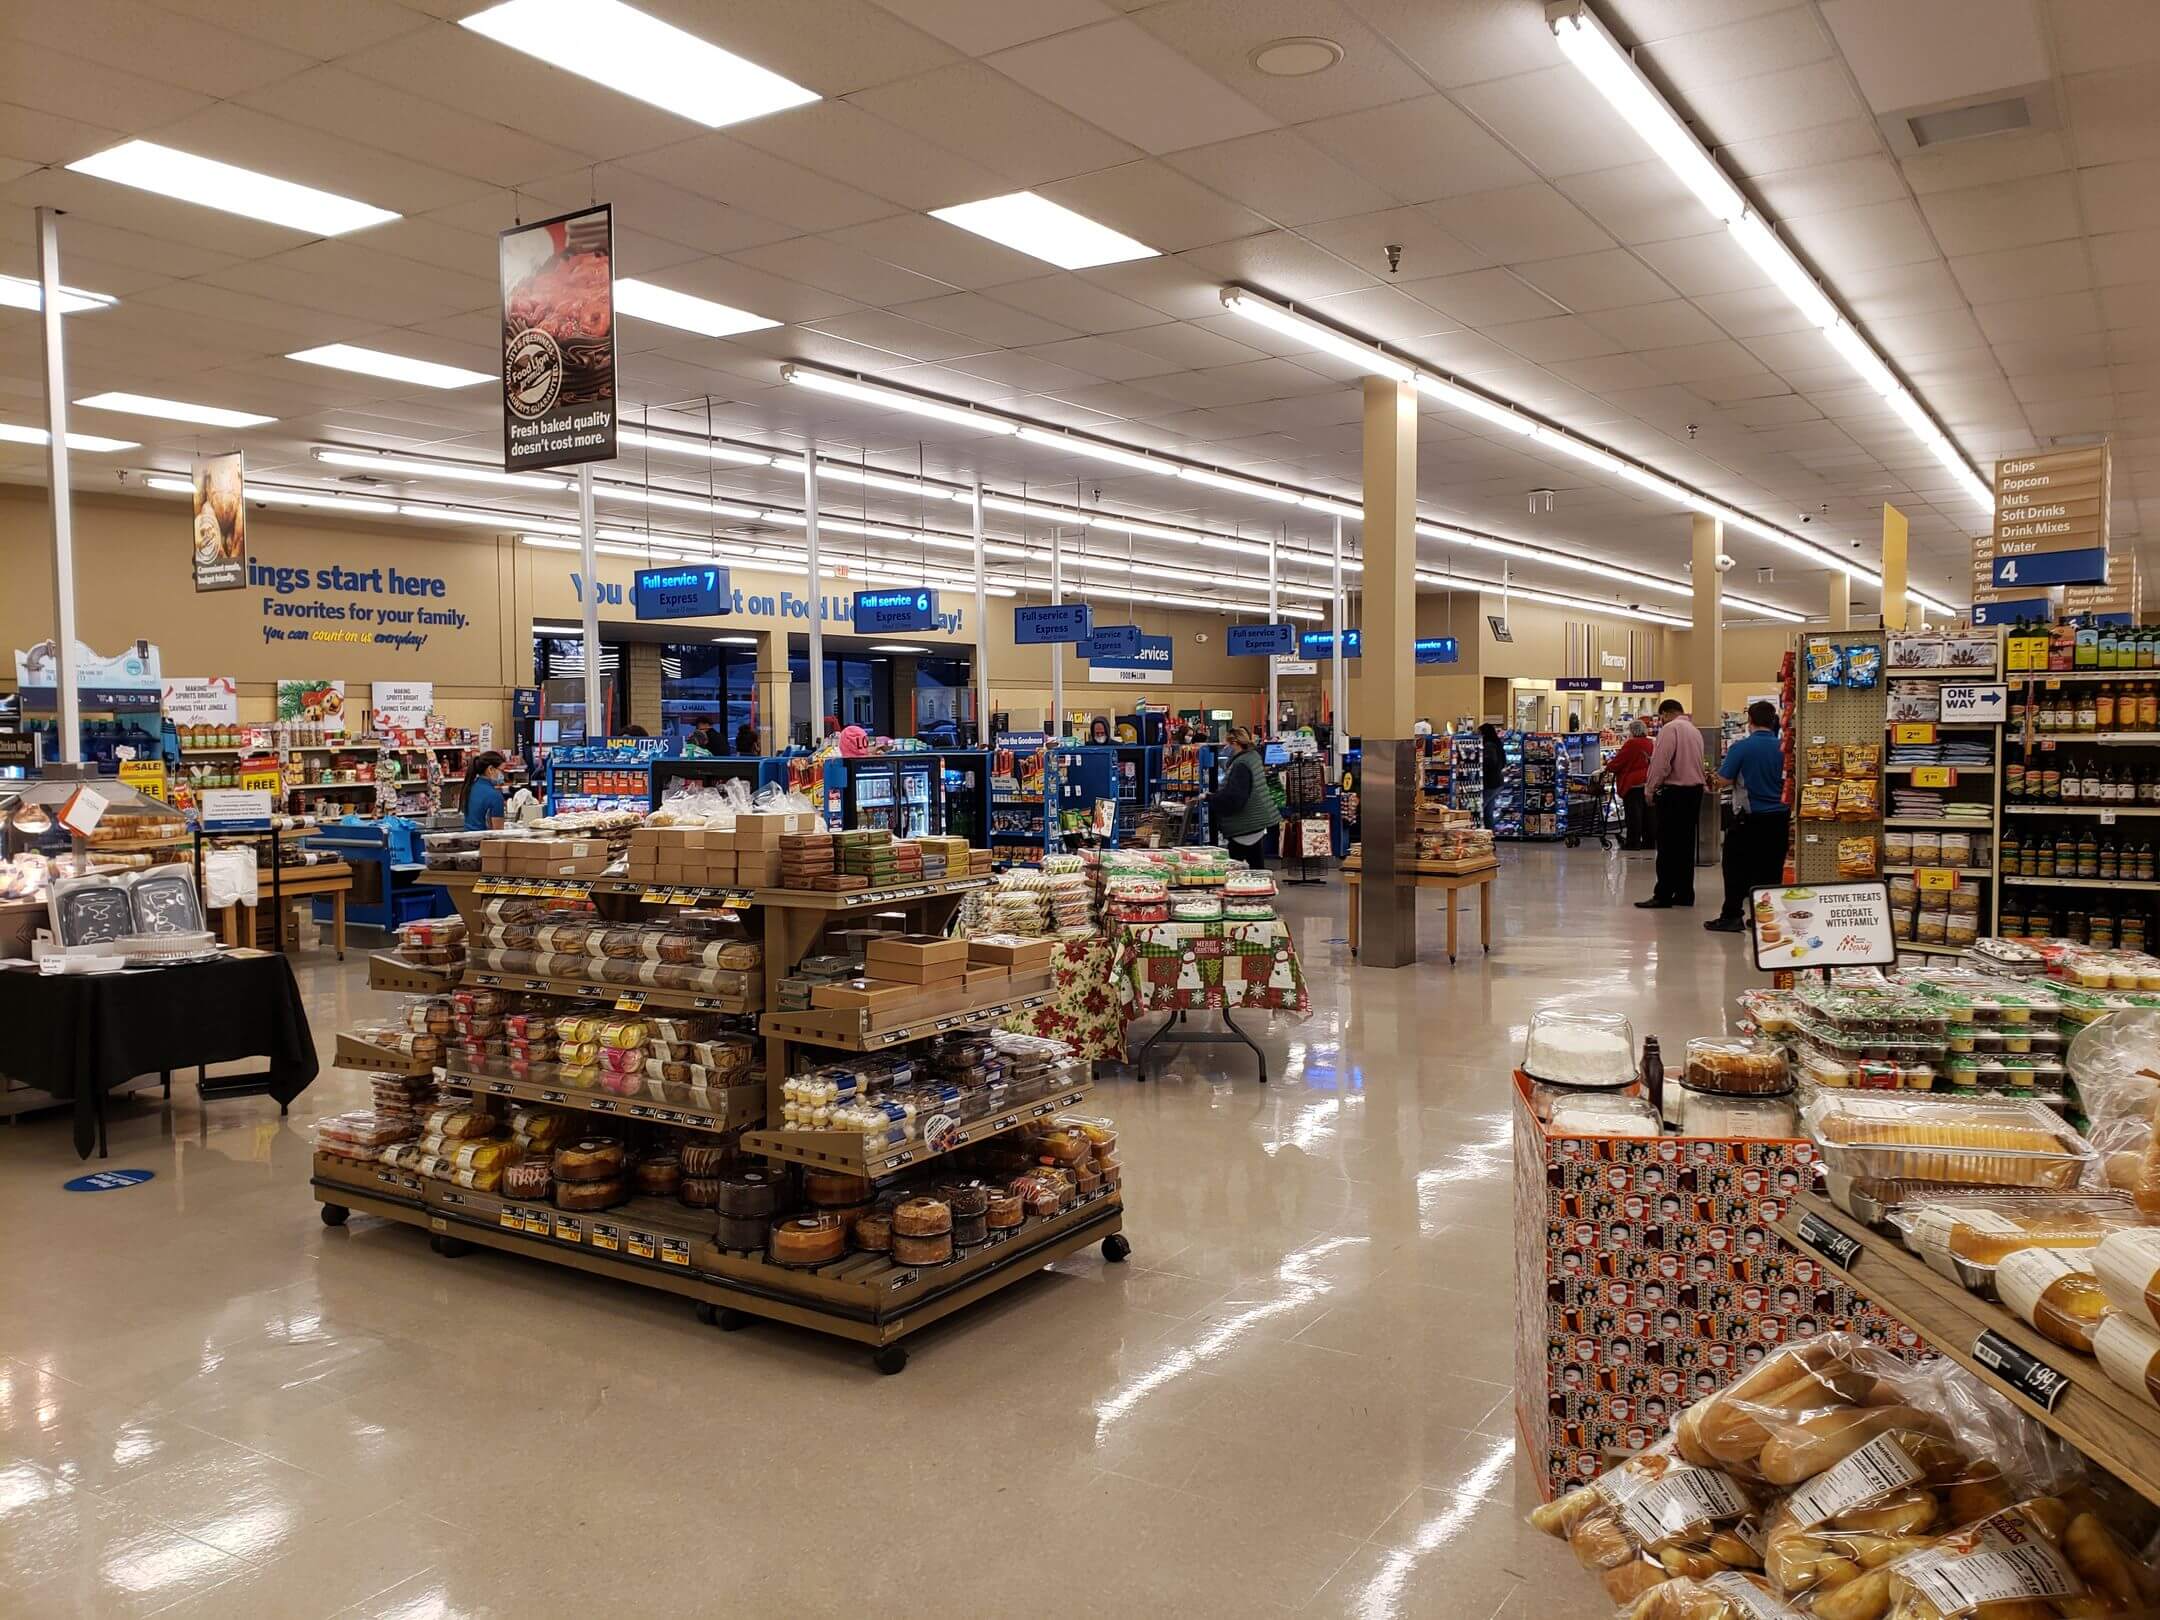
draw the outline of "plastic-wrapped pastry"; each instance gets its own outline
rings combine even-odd
[[[558,1039],[567,1044],[585,1045],[596,1042],[602,1022],[600,1015],[591,1013],[572,1013],[558,1016],[555,1021],[555,1028]]]
[[[909,1265],[930,1265],[948,1263],[953,1257],[953,1235],[950,1231],[924,1235],[903,1235],[895,1229],[891,1242],[891,1257],[895,1263]]]
[[[483,1109],[455,1107],[443,1107],[432,1110],[422,1123],[422,1134],[455,1139],[482,1138],[494,1135],[502,1123]]]
[[[715,1207],[723,1214],[741,1218],[769,1218],[777,1212],[779,1192],[779,1176],[773,1171],[755,1167],[741,1169],[719,1177],[719,1192]]]
[[[823,1208],[838,1208],[862,1204],[869,1201],[872,1187],[866,1179],[849,1174],[806,1169],[803,1175],[803,1193],[811,1204]]]
[[[634,960],[641,956],[641,942],[644,930],[634,926],[609,927],[597,937],[597,953],[593,948],[596,941],[588,940],[588,954],[597,954],[612,960]]]
[[[625,1164],[624,1144],[615,1138],[584,1138],[565,1145],[556,1151],[552,1171],[559,1182],[595,1181],[622,1176]]]
[[[2114,1307],[2137,1318],[2147,1328],[2160,1327],[2160,1230],[2146,1228],[2109,1234],[2090,1256],[2095,1272]]]
[[[1076,1171],[1076,1185],[1078,1193],[1083,1196],[1091,1196],[1101,1189],[1102,1175],[1091,1166],[1083,1166]]]
[[[770,1221],[765,1217],[739,1217],[720,1214],[717,1218],[715,1240],[717,1246],[724,1250],[743,1252],[761,1252],[767,1247]]]
[[[554,1187],[555,1206],[565,1210],[580,1211],[605,1209],[625,1201],[628,1195],[626,1182],[620,1175],[599,1179],[567,1181],[558,1178]]]
[[[856,1217],[850,1229],[851,1239],[857,1249],[869,1252],[886,1252],[890,1250],[893,1238],[890,1216],[884,1212],[873,1210]]]
[[[938,1185],[936,1196],[947,1204],[955,1221],[984,1215],[988,1207],[990,1188],[975,1182],[948,1182]]]
[[[947,1204],[936,1198],[918,1197],[905,1200],[892,1210],[892,1228],[895,1238],[925,1236],[950,1232],[952,1227],[952,1211]]]
[[[986,1225],[991,1230],[1015,1229],[1023,1224],[1025,1216],[1024,1200],[1017,1194],[1009,1192],[991,1193],[986,1201]]]
[[[645,1047],[648,1039],[648,1028],[642,1020],[628,1017],[607,1018],[601,1023],[597,1038],[603,1047],[627,1051],[632,1051]]]
[[[2086,1255],[2034,1248],[2005,1255],[1995,1268],[1995,1288],[2004,1306],[2050,1340],[2088,1355],[2093,1353],[2093,1330],[2113,1308]]]
[[[505,1167],[500,1185],[501,1194],[506,1198],[538,1201],[547,1199],[551,1193],[553,1181],[549,1160],[542,1158],[531,1158]]]
[[[727,1154],[724,1148],[716,1145],[700,1143],[684,1145],[678,1152],[685,1175],[707,1177],[718,1175],[726,1162]]]
[[[773,1223],[770,1230],[769,1253],[774,1263],[797,1266],[821,1264],[842,1257],[846,1248],[846,1227],[839,1218],[824,1213],[787,1218]]]
[[[956,1213],[953,1218],[951,1237],[955,1245],[962,1248],[979,1246],[987,1240],[987,1218],[985,1214],[961,1215]]]
[[[683,1177],[678,1174],[676,1187],[671,1188],[685,1205],[697,1208],[715,1208],[722,1184],[717,1177]]]
[[[665,1196],[674,1194],[684,1181],[682,1166],[679,1158],[672,1154],[656,1154],[641,1161],[635,1168],[632,1178],[637,1192],[644,1195]]]

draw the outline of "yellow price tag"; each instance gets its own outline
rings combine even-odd
[[[1956,785],[1957,777],[1955,767],[1938,766],[1915,766],[1912,772],[1912,783],[1915,787],[1928,788],[1948,788]]]
[[[613,1005],[617,1012],[634,1013],[642,1010],[645,998],[642,993],[632,993],[619,996]]]
[[[641,902],[647,904],[664,904],[670,902],[671,896],[667,890],[661,889],[646,889],[640,896]]]
[[[1936,725],[1929,722],[1896,723],[1893,729],[1893,742],[1902,745],[1912,744],[1919,745],[1933,744],[1936,740]]]
[[[1948,892],[1958,887],[1959,875],[1954,869],[1942,867],[1922,867],[1916,869],[1916,885],[1919,890],[1927,892]]]

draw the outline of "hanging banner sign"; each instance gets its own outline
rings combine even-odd
[[[1306,631],[1301,634],[1299,648],[1302,656],[1309,659],[1332,659],[1334,652],[1334,637],[1330,632]],[[1344,656],[1350,660],[1361,657],[1361,631],[1353,629],[1343,632]]]
[[[638,570],[633,575],[633,601],[638,620],[660,620],[722,615],[729,612],[732,599],[729,570],[710,565],[696,564]]]
[[[1243,624],[1230,626],[1227,631],[1227,653],[1231,656],[1281,656],[1294,654],[1298,649],[1298,633],[1294,625],[1286,622],[1273,622],[1262,624]]]
[[[538,719],[541,709],[541,693],[539,688],[517,687],[512,689],[512,713],[514,719],[523,720]]]
[[[1456,663],[1459,658],[1459,648],[1457,638],[1451,637],[1417,639],[1414,643],[1414,661],[1421,664],[1442,663]]]
[[[1895,964],[1896,954],[1887,884],[1879,880],[1835,885],[1762,887],[1750,891],[1749,916],[1756,965],[1759,970]]]
[[[346,684],[343,680],[327,681],[302,681],[277,682],[277,718],[286,721],[299,721],[320,725],[325,736],[344,736],[348,730],[346,711]]]
[[[237,682],[231,677],[190,678],[174,677],[162,681],[160,706],[165,719],[177,725],[236,725],[238,721]]]
[[[1173,641],[1169,635],[1157,636],[1140,634],[1137,649],[1127,656],[1106,655],[1091,649],[1087,654],[1090,682],[1117,684],[1170,684],[1172,679]]]
[[[1622,684],[1622,692],[1632,694],[1651,694],[1664,692],[1666,683],[1661,679],[1654,680],[1626,681]]]
[[[1603,690],[1603,680],[1595,677],[1560,677],[1555,680],[1555,689],[1559,691],[1582,691],[1599,692]]]
[[[1971,623],[1977,627],[2012,624],[2022,621],[2046,623],[2052,617],[2052,604],[2046,596],[2003,599],[1991,591],[1994,600],[1983,602],[1976,599],[1971,609]]]
[[[1487,621],[1495,642],[1512,643],[1512,635],[1504,615],[1487,614]]]
[[[611,207],[599,206],[502,232],[499,237],[505,470],[517,471],[611,460],[617,455],[617,351],[613,296],[613,240]]]
[[[863,634],[879,634],[930,630],[936,628],[937,604],[936,593],[927,587],[855,591],[852,612],[854,630]]]
[[[2078,550],[2036,551],[2027,555],[1998,556],[1993,565],[1993,583],[1996,588],[2047,586],[2105,582],[2108,555],[2104,547]]]
[[[247,584],[243,454],[237,451],[226,454],[195,458],[192,476],[192,565],[196,592],[237,589]]]
[[[425,727],[433,707],[433,683],[376,681],[370,691],[373,732],[378,735],[386,735],[395,730],[418,730]]]
[[[1136,625],[1097,627],[1086,644],[1083,656],[1092,662],[1103,662],[1129,660],[1136,656],[1142,641],[1142,633]]]
[[[1042,606],[1019,606],[1014,609],[1014,639],[1016,645],[1073,644],[1088,642],[1093,633],[1092,609],[1090,605],[1077,603]]]
[[[1996,510],[1988,582],[1991,587],[2102,583],[2106,581],[2112,465],[2107,445],[1996,461]]]

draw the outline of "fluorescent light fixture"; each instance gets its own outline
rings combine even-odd
[[[248,483],[244,490],[246,500],[264,504],[303,507],[382,517],[397,515],[397,502],[350,496],[329,492],[280,488]]]
[[[1412,380],[1415,371],[1410,365],[1368,344],[1236,286],[1226,286],[1220,292],[1221,301],[1230,312],[1308,344],[1313,349],[1326,352],[1361,366],[1370,374],[1386,376],[1402,382]]]
[[[107,392],[75,400],[76,405],[127,414],[173,420],[227,428],[244,428],[272,423],[277,418],[200,404],[123,392]]]
[[[908,644],[872,644],[869,651],[892,654],[926,654],[930,649],[920,646]]]
[[[760,467],[772,465],[775,459],[768,453],[751,451],[691,437],[618,427],[618,447],[651,449],[701,457],[716,462]]]
[[[1233,492],[1290,505],[1301,505],[1304,499],[1298,492],[1258,481],[1219,473],[1197,467],[1186,466],[1178,469],[1178,475],[1181,479]]]
[[[574,523],[541,518],[531,514],[501,512],[434,504],[401,502],[397,508],[399,516],[435,521],[452,522],[487,528],[533,530],[574,535],[579,531]]]
[[[36,311],[42,309],[42,287],[39,281],[0,274],[0,306]],[[58,300],[62,315],[97,310],[112,306],[118,301],[111,295],[72,288],[62,285]]]
[[[1743,205],[1740,195],[1703,150],[1699,142],[1587,7],[1552,19],[1552,27],[1562,52],[1721,223],[1737,217]]]
[[[1884,363],[1848,323],[1840,320],[1825,330],[1825,335],[1833,349],[1878,393],[1887,397],[1898,396],[1910,397]],[[1933,424],[1927,421],[1915,402],[1913,407],[1928,430],[1919,436],[1926,440],[1936,434]]]
[[[759,638],[753,635],[731,635],[711,638],[714,645],[754,646],[758,644]]]
[[[491,374],[345,344],[334,344],[288,353],[287,359],[440,389],[454,389],[495,381]]]
[[[400,218],[396,213],[343,196],[143,140],[132,140],[65,165],[70,170],[196,204],[325,237],[335,236]]]
[[[1619,473],[1621,466],[1619,459],[1601,448],[1554,428],[1540,426],[1534,435],[1534,442],[1550,447],[1610,474]]]
[[[819,459],[816,469],[820,480],[829,479],[935,500],[964,500],[968,492],[942,485],[869,470],[844,463]],[[801,472],[799,463],[793,470]]]
[[[138,442],[70,432],[65,436],[68,450],[90,452],[110,452],[139,448]],[[0,422],[0,441],[42,446],[48,443],[49,435],[47,429]]]
[[[509,0],[461,19],[461,25],[548,64],[710,127],[719,128],[820,99],[815,92],[617,0]]]
[[[782,380],[828,394],[999,435],[1012,436],[1018,433],[1018,425],[992,414],[892,389],[883,388],[792,364],[781,367]]]
[[[759,518],[761,508],[609,482],[595,482],[594,493],[597,498],[625,501],[659,508],[748,520]]]
[[[1738,244],[1811,325],[1827,330],[1840,319],[1825,293],[1763,219],[1751,212],[1727,223],[1729,232]]]
[[[986,510],[1007,514],[1031,517],[1050,522],[1078,527],[1089,526],[1092,515],[1082,510],[1012,499],[1007,497],[986,495],[982,504]]]
[[[562,479],[535,474],[510,473],[468,462],[410,457],[317,446],[312,455],[324,464],[369,471],[559,492],[571,487]]]
[[[1032,427],[1020,427],[1017,436],[1025,442],[1158,475],[1174,475],[1178,470],[1176,465],[1148,455],[1073,435]]]
[[[1352,521],[1362,521],[1363,513],[1360,506],[1332,498],[1310,493],[1301,494],[1299,504],[1303,507]]]
[[[934,217],[995,242],[1066,269],[1074,270],[1156,256],[1157,250],[1028,190],[929,211]]]
[[[193,494],[193,486],[190,480],[168,475],[151,475],[144,480],[146,487],[163,492]]]
[[[804,514],[776,508],[762,510],[759,514],[760,520],[785,526],[808,530],[808,520]]]
[[[634,278],[619,278],[614,282],[615,306],[621,313],[710,337],[722,337],[780,326],[780,322],[735,307],[683,293]]]
[[[1511,407],[1456,384],[1420,371],[1413,379],[1419,392],[1462,411],[1519,434],[1528,435],[1536,431],[1537,423]]]

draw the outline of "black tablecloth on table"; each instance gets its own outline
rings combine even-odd
[[[87,1158],[97,1140],[96,1122],[101,1100],[113,1087],[141,1075],[254,1058],[268,1059],[270,1067],[259,1088],[284,1106],[309,1086],[320,1070],[313,1039],[289,959],[273,954],[102,975],[46,975],[20,970],[0,971],[0,1068],[24,1083],[74,1101],[74,1145]]]

